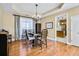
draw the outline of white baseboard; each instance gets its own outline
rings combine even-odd
[[[47,37],[47,39],[55,41],[55,38]]]
[[[69,45],[73,45],[71,43],[67,43]]]
[[[47,37],[49,40],[56,41],[64,43],[68,44],[66,43],[68,42],[62,41],[60,41],[64,39],[60,38],[58,39],[60,40],[54,39],[56,38]]]
[[[67,44],[79,47],[79,45],[78,44],[68,43]]]
[[[58,40],[55,40],[55,38],[47,37],[49,40],[61,42],[66,44],[75,46],[79,47],[79,45],[75,45],[71,43]],[[61,38],[60,37],[60,39],[61,39]]]

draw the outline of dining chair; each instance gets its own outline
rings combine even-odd
[[[41,37],[38,37],[38,43],[40,46],[42,50],[42,46],[45,45],[47,49],[47,40],[48,30],[47,29],[43,29],[41,35]]]
[[[27,33],[29,32],[25,31],[26,33],[26,37],[27,45],[31,45],[34,46],[34,40],[35,38],[33,34],[31,33]]]

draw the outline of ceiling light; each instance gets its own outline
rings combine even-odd
[[[37,20],[37,21],[41,19],[41,15],[38,14],[38,4],[35,4],[36,10],[35,15],[31,16]]]

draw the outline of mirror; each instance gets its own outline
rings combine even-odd
[[[61,30],[57,30],[57,37],[65,37],[67,33],[66,28],[66,19],[63,19],[58,21],[58,25],[60,29]]]

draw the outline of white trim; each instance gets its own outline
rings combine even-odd
[[[57,42],[57,41],[60,42],[64,43],[69,45],[78,46],[78,45],[71,44],[71,43],[58,40],[55,40],[55,38],[47,37],[47,39]],[[62,39],[61,37],[60,39]]]
[[[66,23],[67,29],[66,27],[67,33],[67,39],[66,37],[67,41],[66,43],[68,44],[69,42],[70,37],[69,39],[70,28],[69,21],[69,16],[67,12],[66,14],[66,19],[67,23],[66,21],[67,25]]]
[[[66,44],[71,45],[72,45],[74,44],[68,43]]]
[[[55,38],[47,37],[47,39],[52,40],[53,40],[54,42]]]
[[[77,45],[70,43],[66,43],[69,45],[71,45],[79,47],[79,45]]]
[[[58,38],[58,40],[54,39],[56,38],[47,37],[47,39],[52,40],[56,42],[57,41],[64,43],[68,43],[64,41],[63,40],[62,42],[63,38]],[[66,39],[65,37],[64,40]],[[61,39],[61,40],[60,41],[60,39]]]

